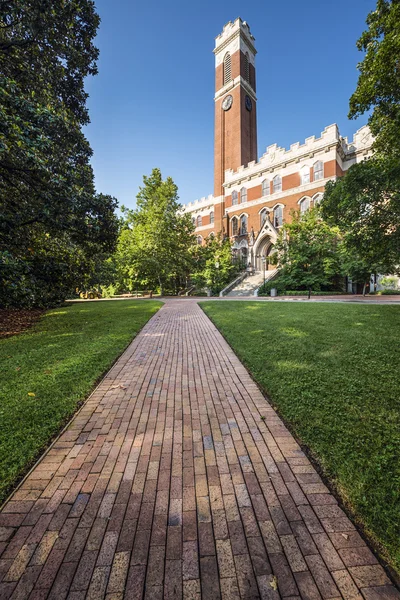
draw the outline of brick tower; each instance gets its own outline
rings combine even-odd
[[[218,227],[222,222],[225,210],[223,199],[224,195],[223,185],[225,169],[231,169],[235,170],[242,165],[247,165],[250,161],[257,160],[256,90],[255,57],[254,38],[247,23],[238,18],[233,22],[226,24],[222,32],[216,39],[216,44],[214,52],[216,59],[215,127],[214,174],[215,219]]]

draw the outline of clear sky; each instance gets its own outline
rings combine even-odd
[[[356,48],[356,41],[365,27],[366,15],[375,7],[375,0],[290,0],[282,1],[254,0],[250,2],[235,0],[97,0],[96,5],[102,20],[97,40],[100,49],[99,76],[87,80],[91,125],[85,130],[94,151],[93,163],[98,191],[116,196],[121,204],[132,207],[144,174],[149,174],[153,167],[160,167],[164,176],[171,175],[178,186],[181,203],[186,203],[213,192],[214,39],[222,30],[224,24],[238,16],[247,21],[256,40],[258,135],[259,157],[272,142],[284,147],[313,135],[318,135],[328,124],[338,123],[342,135],[350,136],[367,121],[366,115],[355,122],[347,119],[349,97],[355,88],[358,76],[357,65],[363,55]]]

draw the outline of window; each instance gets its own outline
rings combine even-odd
[[[314,206],[318,206],[321,202],[323,198],[323,194],[322,193],[317,193],[314,197],[313,196]]]
[[[232,205],[237,205],[238,203],[238,193],[235,189],[232,193]]]
[[[244,77],[247,82],[249,82],[249,56],[247,52],[246,53],[244,57]]]
[[[208,237],[211,239],[214,239],[215,237],[215,233],[213,232],[211,232]]]
[[[200,214],[197,218],[197,227],[203,226],[202,225],[202,217]]]
[[[303,214],[310,209],[310,199],[308,198],[304,198],[300,201],[299,206],[300,204],[300,213]]]
[[[210,218],[210,224],[214,224],[214,213],[215,212],[211,211],[209,216]]]
[[[270,195],[270,182],[267,180],[263,180],[262,185],[262,196],[264,197]]]
[[[247,234],[247,217],[246,215],[242,215],[240,218],[240,235],[244,235]]]
[[[197,239],[197,243],[198,245],[202,245],[203,240],[202,237],[203,236],[198,236]]]
[[[277,228],[281,227],[283,223],[283,208],[280,204],[274,208],[274,226]]]
[[[244,187],[242,187],[240,191],[240,199],[241,203],[243,203],[247,202],[247,189]]]
[[[229,53],[226,53],[223,63],[223,81],[224,85],[228,84],[231,80],[232,79],[231,74],[231,57]]]
[[[304,166],[301,170],[300,174],[301,176],[301,185],[308,184],[310,181],[310,169],[308,166]]]
[[[282,179],[280,175],[278,175],[274,177],[273,182],[273,191],[274,193],[283,191],[282,190]]]
[[[196,221],[195,217],[192,217],[192,223],[195,227],[196,225]]]
[[[319,161],[314,164],[314,179],[315,181],[321,179],[323,179],[324,175],[324,166],[322,161]]]
[[[267,219],[267,215],[268,215],[267,209],[264,208],[260,213],[260,228],[262,228]]]
[[[237,234],[238,236],[238,221],[237,217],[233,217],[231,222],[232,224],[232,235],[236,236]]]

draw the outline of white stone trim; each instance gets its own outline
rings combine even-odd
[[[214,100],[216,101],[238,87],[238,86],[242,86],[255,103],[257,99],[255,92],[249,83],[240,75],[221,87],[214,95]]]

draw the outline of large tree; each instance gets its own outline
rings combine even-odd
[[[399,63],[400,51],[400,0],[378,0],[376,9],[369,14],[367,18],[368,29],[364,31],[356,44],[360,51],[365,52],[365,56],[358,66],[360,72],[357,87],[350,100],[350,107],[349,118],[356,118],[372,109],[369,119],[369,126],[376,139],[374,147],[376,151],[382,152],[386,155],[397,155],[400,151],[400,67]]]
[[[93,42],[100,21],[92,0],[61,0],[55,3],[50,0],[0,0],[0,257],[1,277],[0,301],[16,301],[24,295],[18,283],[18,273],[23,272],[30,291],[26,296],[30,304],[43,303],[46,295],[41,293],[45,280],[63,296],[67,279],[69,290],[82,282],[82,277],[98,255],[113,250],[119,225],[115,215],[116,200],[112,197],[95,193],[93,173],[90,163],[92,151],[80,128],[89,122],[84,85],[85,76],[96,74],[98,51]]]
[[[399,66],[400,46],[400,2],[396,0],[378,0],[376,8],[367,17],[368,28],[357,42],[358,49],[366,53],[359,67],[360,74],[356,90],[350,100],[349,118],[356,118],[370,110],[369,124],[375,139],[373,147],[375,153],[373,157],[352,166],[342,178],[335,182],[328,182],[322,207],[323,215],[330,223],[339,225],[345,236],[347,247],[352,257],[357,256],[357,263],[370,264],[371,273],[378,267],[384,272],[400,271],[400,70]]]
[[[314,207],[302,215],[298,212],[292,213],[292,222],[285,223],[280,232],[276,243],[273,258],[279,269],[279,286],[286,290],[319,290],[335,287],[337,276],[340,272],[340,255],[338,247],[340,239],[338,228],[329,226],[321,217],[319,207]]]
[[[155,168],[150,175],[143,178],[144,183],[137,196],[137,206],[135,210],[123,209],[123,227],[119,238],[116,256],[117,268],[122,284],[132,290],[138,280],[151,288],[158,287],[162,293],[167,289],[174,291],[185,282],[185,278],[189,275],[191,266],[191,251],[194,242],[193,227],[190,215],[183,213],[179,204],[177,187],[170,176],[164,181],[160,170]]]

